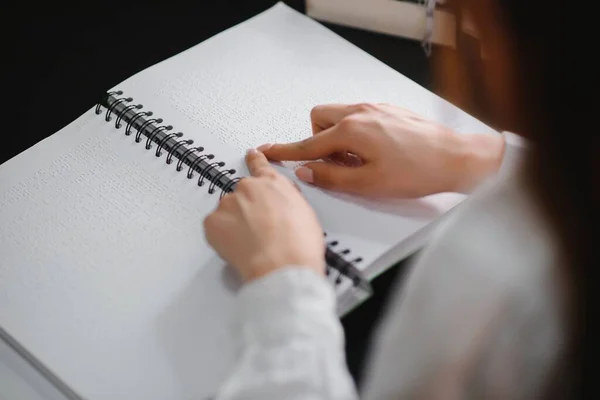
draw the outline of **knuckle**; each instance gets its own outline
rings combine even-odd
[[[311,120],[314,120],[318,114],[320,110],[319,111],[319,106],[314,106],[310,111],[310,116]]]
[[[277,177],[278,177],[279,174],[272,168],[270,167],[265,167],[259,170],[259,172],[260,176],[266,178],[273,179]]]
[[[357,104],[357,110],[360,112],[369,112],[374,110],[377,108],[376,105],[375,105],[371,103],[361,103]]]
[[[359,126],[361,121],[359,117],[355,115],[351,115],[344,117],[339,123],[340,128],[344,130],[351,130],[349,131],[355,130]]]
[[[324,107],[323,105],[317,105],[312,108],[310,112],[310,116],[312,120],[316,119],[321,114],[322,114]]]

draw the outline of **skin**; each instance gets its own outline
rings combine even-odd
[[[414,198],[441,192],[467,192],[486,176],[499,168],[503,150],[503,139],[487,135],[460,135],[445,127],[422,117],[408,110],[385,104],[364,104],[348,105],[334,104],[315,107],[311,113],[313,136],[302,141],[288,144],[264,145],[259,148],[270,159],[276,161],[292,160],[299,161],[327,159],[331,162],[309,162],[295,172],[299,178],[320,187],[370,197]]]
[[[503,138],[487,135],[460,135],[451,130],[404,109],[384,104],[332,104],[315,107],[310,114],[313,136],[299,142],[284,144],[266,144],[249,151],[246,160],[252,176],[242,180],[235,192],[224,197],[214,212],[207,217],[204,224],[207,240],[219,255],[235,267],[246,282],[252,281],[288,265],[308,268],[322,275],[324,270],[322,230],[314,212],[295,186],[271,167],[268,160],[279,161],[289,160],[308,161],[295,172],[300,179],[323,188],[365,196],[411,198],[447,191],[467,192],[499,168],[504,150]],[[478,32],[487,55],[494,60],[486,74],[483,84],[495,109],[503,129],[515,131],[518,127],[513,124],[520,109],[513,100],[516,84],[509,40],[492,0],[462,0],[461,5],[476,26],[478,21],[487,21]],[[461,82],[459,67],[449,63],[444,73],[456,76],[456,82]]]
[[[223,197],[216,210],[205,219],[204,225],[207,241],[221,256],[237,269],[243,279],[249,281],[265,275],[285,265],[296,265],[311,269],[320,274],[324,273],[324,245],[322,229],[313,210],[293,183],[273,169],[264,155],[256,150],[249,150],[246,159],[247,165],[252,176],[242,179],[237,186],[236,191]]]
[[[256,279],[287,265],[295,265],[311,269],[320,274],[324,271],[322,230],[314,212],[293,183],[274,170],[268,160],[315,160],[326,158],[326,162],[318,161],[308,162],[295,172],[300,178],[322,187],[366,196],[389,197],[417,197],[439,192],[468,190],[500,165],[503,149],[503,139],[486,135],[461,135],[406,110],[388,105],[359,104],[355,105],[327,105],[316,107],[311,114],[313,136],[301,142],[260,146],[261,151],[252,148],[245,157],[251,175],[240,182],[235,192],[227,195],[221,200],[216,210],[205,219],[204,225],[207,241],[221,256],[236,268],[245,281]]]

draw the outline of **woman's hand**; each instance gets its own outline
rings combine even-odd
[[[284,266],[291,265],[309,268],[320,274],[324,273],[324,256],[325,248],[322,230],[315,214],[294,184],[274,170],[263,154],[255,150],[250,150],[246,158],[247,164],[252,176],[242,179],[238,184],[234,193],[225,195],[214,212],[207,217],[204,222],[205,234],[209,244],[215,249],[220,256],[235,267],[245,281],[256,279]]]
[[[297,176],[302,180],[321,187],[365,196],[386,197],[418,197],[441,192],[465,192],[477,185],[480,181],[497,170],[501,163],[504,143],[502,138],[489,135],[470,135],[458,134],[451,130],[404,109],[388,105],[359,104],[355,105],[325,105],[314,108],[311,113],[313,136],[300,142],[285,144],[268,144],[258,147],[270,159],[276,161],[299,161],[327,159],[327,162],[310,162],[296,170]]]

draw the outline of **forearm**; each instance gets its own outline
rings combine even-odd
[[[238,297],[239,311],[239,342],[241,349],[239,362],[217,397],[221,400],[302,398],[329,399],[355,399],[357,395],[345,363],[343,332],[335,311],[335,295],[332,288],[324,278],[307,269],[289,267],[277,271],[250,283],[242,289]]]

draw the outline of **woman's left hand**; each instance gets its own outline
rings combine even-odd
[[[245,281],[256,279],[280,268],[290,265],[311,269],[320,274],[324,273],[324,255],[325,247],[322,230],[314,212],[293,183],[275,170],[260,151],[251,150],[245,159],[252,176],[242,179],[238,184],[234,193],[225,195],[216,209],[204,221],[205,234],[209,244],[215,249],[220,256],[234,266]]]

